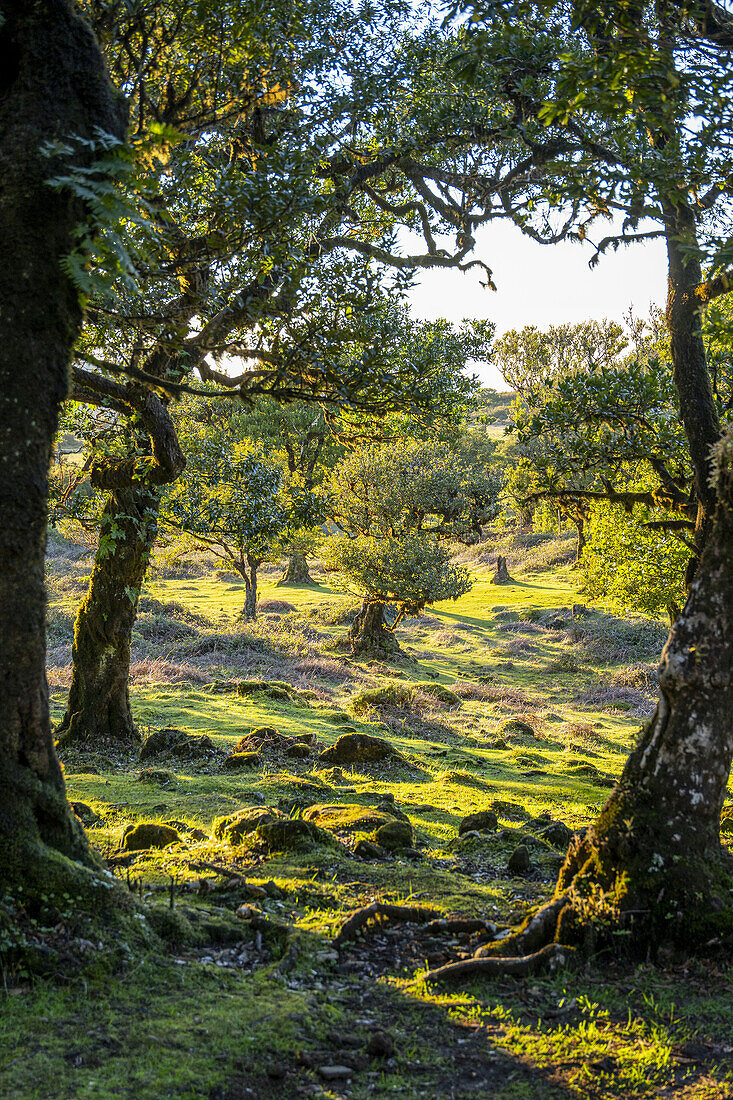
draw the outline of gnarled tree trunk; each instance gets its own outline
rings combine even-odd
[[[317,584],[310,575],[307,560],[302,551],[296,550],[292,550],[289,555],[285,572],[281,578],[277,581],[277,586],[312,586],[316,588]]]
[[[262,563],[262,559],[256,559],[248,555],[243,555],[239,563],[235,566],[242,577],[245,585],[245,598],[244,605],[240,614],[240,619],[245,622],[256,621],[258,592],[257,587],[257,570]]]
[[[79,744],[99,751],[108,748],[129,749],[141,740],[130,708],[129,683],[131,636],[137,613],[138,601],[157,531],[159,492],[148,489],[129,489],[112,492],[102,514],[99,543],[89,587],[76,619],[73,649],[73,677],[65,715],[57,731],[61,747]]]
[[[33,911],[44,894],[46,906],[65,892],[73,894],[75,907],[92,912],[123,906],[122,894],[100,877],[99,864],[66,800],[64,781],[53,746],[45,671],[45,607],[44,562],[49,461],[61,403],[66,395],[69,357],[81,323],[80,297],[61,266],[74,244],[74,228],[87,214],[82,204],[72,196],[52,191],[46,183],[55,166],[40,153],[44,142],[76,136],[93,139],[98,129],[124,137],[123,119],[105,75],[102,59],[90,30],[65,1],[4,0],[0,36],[0,319],[0,696],[0,892],[11,898],[22,885],[18,910]]]
[[[356,656],[369,656],[387,659],[401,652],[394,633],[387,627],[385,621],[385,604],[377,601],[364,600],[362,608],[355,617],[348,633],[348,639],[351,651]]]

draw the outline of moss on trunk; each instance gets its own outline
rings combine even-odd
[[[385,625],[385,605],[381,602],[365,600],[361,609],[354,619],[348,634],[348,639],[351,651],[356,656],[389,660],[401,652],[393,631]]]
[[[111,493],[103,513],[96,558],[87,594],[79,609],[75,626],[73,653],[73,677],[65,715],[57,731],[60,746],[81,745],[97,750],[130,748],[139,743],[140,737],[134,722],[129,699],[130,646],[140,593],[156,535],[159,495],[157,490],[131,489]]]
[[[317,587],[317,584],[310,575],[307,560],[305,556],[301,551],[293,550],[289,555],[284,575],[280,579],[277,583],[277,586],[310,586]]]

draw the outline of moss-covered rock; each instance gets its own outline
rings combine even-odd
[[[141,770],[137,777],[139,782],[167,787],[175,784],[176,778],[173,772],[166,769],[148,767]]]
[[[509,858],[507,865],[508,872],[513,875],[522,875],[527,873],[531,866],[530,857],[528,847],[524,844],[520,844],[514,850]]]
[[[496,813],[491,810],[485,810],[470,814],[463,818],[459,825],[458,834],[461,836],[468,832],[487,830],[495,830],[498,826],[498,819]]]
[[[388,851],[394,851],[399,849],[412,847],[414,839],[413,829],[409,822],[394,819],[379,826],[374,834],[374,838],[377,844]]]
[[[170,826],[153,822],[141,822],[135,825],[128,826],[123,833],[122,842],[122,849],[129,851],[140,851],[155,848],[162,849],[180,841],[181,837],[178,831]]]
[[[345,804],[320,804],[309,807],[303,813],[303,819],[312,822],[329,831],[358,832],[370,832],[384,824],[396,819],[389,813],[364,807],[359,804]]]
[[[222,770],[231,771],[241,770],[247,768],[257,768],[261,761],[261,757],[259,753],[254,751],[248,752],[235,751],[223,760],[222,765]]]
[[[424,696],[429,696],[448,706],[459,706],[462,702],[461,698],[453,691],[444,685],[430,681],[414,683],[412,687],[412,697],[419,693]]]
[[[391,758],[401,758],[401,754],[386,740],[372,735],[347,733],[339,737],[335,744],[324,750],[319,755],[319,762],[326,764],[343,764],[379,762]]]
[[[250,806],[242,809],[233,814],[216,819],[213,824],[213,835],[218,839],[222,839],[233,845],[240,844],[248,835],[255,833],[259,825],[279,820],[285,816],[281,811],[273,807],[257,806]]]
[[[535,730],[529,723],[521,719],[515,718],[508,718],[499,723],[494,729],[493,734],[495,738],[500,738],[505,740],[518,737],[535,737]]]
[[[368,713],[373,707],[390,707],[400,709],[408,708],[412,699],[412,687],[405,684],[390,681],[376,688],[368,689],[358,693],[351,699],[351,709],[356,716]]]
[[[286,702],[296,706],[308,707],[309,703],[293,686],[282,681],[272,680],[245,680],[237,683],[237,693],[240,697],[244,697],[255,694],[261,694],[275,701]]]
[[[285,818],[258,825],[255,836],[265,845],[269,851],[287,851],[311,845],[318,842],[325,842],[328,838],[328,834],[312,822],[303,819],[293,818]]]
[[[179,759],[208,761],[222,756],[222,751],[208,735],[190,736],[184,730],[168,727],[154,732],[147,737],[143,743],[140,752],[140,761],[165,757],[172,757]]]
[[[90,827],[100,823],[104,820],[86,803],[77,801],[71,801],[70,806],[73,812],[86,827]]]

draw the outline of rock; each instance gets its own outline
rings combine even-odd
[[[326,1081],[330,1081],[343,1079],[347,1079],[353,1076],[353,1070],[348,1067],[337,1065],[328,1065],[319,1067],[318,1072],[321,1077]]]
[[[285,851],[327,839],[328,834],[311,822],[296,818],[286,818],[260,824],[256,830],[256,835],[269,851]]]
[[[329,782],[333,783],[337,783],[345,781],[344,773],[340,767],[334,767],[330,768],[324,769],[321,772],[322,777]]]
[[[366,1053],[373,1058],[389,1058],[393,1056],[395,1052],[395,1044],[393,1039],[389,1033],[381,1031],[376,1031],[372,1034],[366,1047]]]
[[[439,683],[429,682],[416,682],[413,686],[412,690],[413,694],[417,692],[421,694],[430,696],[443,703],[450,706],[459,706],[462,702],[461,698],[453,691],[447,687]]]
[[[366,839],[360,839],[355,846],[354,851],[354,855],[362,859],[369,861],[381,861],[387,858],[387,853],[384,848]]]
[[[574,834],[572,830],[562,822],[558,821],[552,821],[548,824],[537,829],[538,834],[544,839],[556,847],[566,850]]]
[[[235,746],[235,752],[255,752],[263,749],[273,751],[285,751],[295,743],[293,738],[288,735],[280,733],[276,728],[269,726],[255,727],[240,739]]]
[[[384,813],[392,817],[409,823],[409,818],[405,812],[397,806],[393,799],[391,800],[384,800],[379,803],[375,809],[379,812]]]
[[[286,755],[291,758],[302,759],[309,757],[311,751],[309,745],[297,742],[289,746],[286,750]]]
[[[529,723],[517,718],[510,718],[504,720],[498,724],[494,731],[494,737],[510,737],[522,736],[535,738],[535,731]]]
[[[395,803],[395,795],[391,792],[385,792],[381,794],[377,794],[376,797],[382,802],[386,802]]]
[[[491,810],[485,810],[470,814],[463,818],[459,825],[458,832],[459,836],[475,830],[495,830],[498,826],[498,819],[496,814]]]
[[[237,682],[237,694],[242,697],[254,694],[262,694],[274,700],[287,702],[297,705],[308,705],[305,701],[301,699],[299,692],[290,685],[281,681],[246,680]]]
[[[322,763],[333,764],[368,763],[381,761],[392,758],[401,758],[401,756],[387,740],[367,734],[354,734],[348,733],[340,736],[334,744],[319,754],[319,759]]]
[[[102,818],[87,804],[83,802],[73,801],[70,804],[71,809],[83,824],[88,827],[102,822]]]
[[[213,834],[215,838],[222,839],[233,845],[240,843],[245,837],[255,832],[259,825],[275,821],[284,816],[280,811],[272,807],[250,806],[230,815],[216,819],[213,824]]]
[[[163,756],[172,756],[178,759],[208,759],[221,755],[221,750],[208,735],[191,736],[179,729],[168,727],[154,732],[144,741],[140,751],[140,761]]]
[[[314,822],[320,827],[333,831],[358,832],[356,831],[370,832],[394,819],[392,814],[364,807],[359,804],[317,804],[305,809],[302,816],[304,820]]]
[[[222,769],[228,771],[240,770],[246,768],[255,768],[259,766],[261,758],[258,752],[243,752],[237,751],[226,757],[222,763]]]
[[[508,861],[507,868],[510,873],[514,875],[519,875],[524,874],[530,869],[531,863],[528,849],[525,844],[520,844],[514,850]]]
[[[395,819],[380,826],[375,832],[374,839],[379,845],[389,851],[393,851],[402,848],[413,847],[413,830],[411,825],[407,822]]]
[[[165,848],[174,843],[180,842],[181,838],[176,829],[169,826],[151,822],[142,822],[135,825],[128,826],[123,833],[122,842],[122,849],[129,851],[141,851],[153,848]]]
[[[150,767],[141,770],[137,777],[140,782],[165,786],[175,783],[175,775],[168,770],[164,769],[150,768]]]

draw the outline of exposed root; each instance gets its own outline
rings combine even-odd
[[[359,931],[367,926],[370,921],[386,922],[387,921],[417,923],[423,924],[434,921],[441,921],[440,914],[435,910],[424,907],[418,907],[403,906],[387,903],[375,902],[354,912],[343,924],[333,941],[334,945],[338,946],[347,941],[354,938]]]
[[[489,957],[499,953],[503,956],[528,956],[555,941],[559,916],[568,901],[567,895],[563,894],[538,910],[523,926],[510,936],[479,948],[477,956]]]
[[[565,965],[573,953],[573,949],[557,944],[549,944],[532,954],[515,957],[477,957],[448,964],[427,972],[423,977],[425,981],[435,984],[444,984],[466,979],[486,977],[524,977],[544,969]]]
[[[470,934],[480,932],[496,933],[496,925],[491,922],[476,918],[444,918],[430,921],[426,926],[427,930],[438,933],[442,932],[447,934],[460,933]]]

